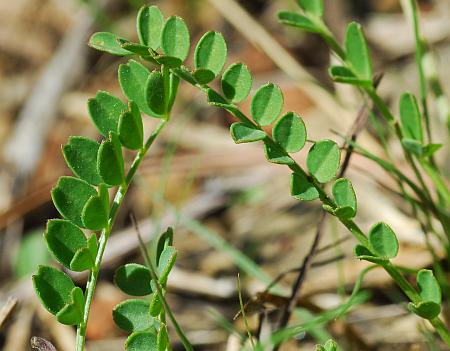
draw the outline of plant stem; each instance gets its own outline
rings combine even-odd
[[[139,151],[134,160],[128,172],[124,183],[118,189],[111,207],[108,225],[102,232],[99,241],[99,247],[94,266],[91,270],[86,286],[86,299],[83,320],[77,328],[76,343],[76,351],[84,351],[85,349],[87,324],[91,306],[95,290],[99,272],[105,248],[115,222],[116,216],[134,176],[136,173],[139,166],[153,142],[167,123],[167,119],[162,119],[148,139],[145,144]]]
[[[160,283],[157,274],[147,250],[134,217],[132,217],[133,223],[135,227],[138,238],[140,245],[141,251],[144,257],[146,264],[149,269],[152,279],[155,283],[156,288],[158,296],[164,306],[164,310],[167,314],[173,325],[178,336],[186,351],[194,351],[193,347],[179,324],[178,323],[166,300],[164,295],[163,288]]]

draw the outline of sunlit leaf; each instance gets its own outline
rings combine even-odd
[[[231,124],[230,131],[231,135],[235,143],[239,144],[241,143],[245,143],[263,140],[267,135],[263,130],[258,129],[252,125],[239,122]]]
[[[96,95],[96,97],[88,100],[88,111],[95,125],[103,136],[108,136],[111,131],[117,132],[117,129],[120,115],[128,108],[121,100],[105,91],[99,91]]]
[[[243,101],[247,97],[250,92],[252,85],[252,77],[251,73],[246,65],[241,63],[236,63],[227,68],[227,69],[222,76],[221,83],[222,90],[226,98],[232,102],[237,103]]]
[[[265,126],[273,123],[278,117],[283,107],[283,97],[282,93],[280,89],[276,84],[269,83],[259,88],[253,97],[251,103],[251,114],[254,120],[260,125]]]
[[[153,326],[154,322],[153,318],[150,314],[150,304],[148,301],[139,299],[129,299],[131,300],[126,300],[115,307],[113,311],[113,317],[115,324],[123,330],[130,333],[139,331],[143,331],[148,329]]]
[[[376,224],[370,229],[369,236],[369,242],[373,251],[377,256],[390,259],[396,257],[398,252],[399,246],[397,238],[395,234],[391,228],[386,224],[382,222]]]
[[[138,106],[131,100],[129,104],[129,109],[120,116],[118,129],[120,142],[125,147],[132,150],[137,150],[143,147],[144,135],[143,128],[143,124],[140,112]]]
[[[104,140],[101,144],[98,153],[97,168],[103,182],[111,186],[121,185],[125,180],[124,162],[123,158],[121,145],[118,137],[116,133],[111,132],[109,138]]]
[[[157,334],[150,332],[135,332],[129,336],[126,342],[125,347],[127,351],[158,351],[157,340]]]
[[[164,84],[163,75],[159,72],[154,70],[149,76],[146,83],[146,100],[152,116],[159,118],[163,117],[166,111]]]
[[[409,93],[404,93],[400,99],[400,113],[401,127],[402,133],[404,138],[414,140],[421,144],[423,143],[423,132],[421,115],[417,101],[414,95]]]
[[[170,16],[165,23],[162,31],[161,44],[163,50],[166,55],[171,56],[178,58],[183,62],[187,57],[189,52],[190,46],[190,38],[189,31],[183,19],[177,16]]]
[[[307,135],[306,128],[304,123],[300,116],[293,112],[289,112],[279,119],[279,120],[275,125],[273,129],[273,138],[286,152],[291,153],[300,151],[304,146],[306,141]]]
[[[221,33],[212,31],[205,33],[199,41],[195,49],[194,58],[194,65],[196,69],[200,69],[207,70],[213,73],[212,77],[217,76],[224,67],[227,57],[227,45]],[[204,82],[208,84],[208,81]]]
[[[320,33],[321,29],[318,25],[309,18],[308,17],[298,13],[289,11],[282,11],[278,13],[278,18],[281,23],[301,29],[309,32],[316,33]]]
[[[164,18],[163,15],[157,6],[143,6],[139,11],[137,17],[137,31],[140,42],[156,51],[159,48],[161,43],[161,35],[164,22]]]
[[[119,39],[123,39],[112,33],[108,32],[97,32],[90,37],[89,42],[89,46],[100,51],[106,52],[113,55],[122,56],[126,56],[134,54],[129,51],[122,48],[119,42]]]
[[[325,183],[329,181],[335,177],[339,168],[340,160],[340,150],[338,146],[334,141],[330,140],[322,140],[315,143],[314,144],[309,151],[307,158],[307,165],[308,169],[313,176],[321,183]]]
[[[332,192],[335,201],[337,206],[335,213],[338,217],[345,218],[352,218],[356,215],[357,209],[357,201],[355,193],[352,185],[349,179],[342,178],[335,181],[333,185]]]
[[[358,23],[353,22],[348,25],[345,37],[345,48],[348,62],[356,75],[360,78],[367,80],[372,81],[373,70],[372,67],[372,63],[369,50],[361,27]]]

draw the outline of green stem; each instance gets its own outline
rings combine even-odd
[[[167,123],[167,119],[165,119],[160,121],[160,122],[148,139],[145,144],[139,151],[134,160],[127,175],[124,183],[119,187],[111,207],[108,225],[102,232],[99,241],[99,247],[94,266],[91,270],[86,286],[86,302],[85,304],[83,320],[77,328],[76,343],[76,351],[84,351],[85,349],[87,324],[91,306],[97,282],[100,268],[105,248],[115,222],[117,214],[129,187],[138,168],[150,147],[156,138]]]
[[[429,114],[427,100],[427,85],[424,66],[424,45],[423,41],[421,37],[419,24],[417,3],[416,0],[410,0],[406,3],[409,8],[410,13],[414,31],[415,42],[416,50],[415,49],[416,57],[416,63],[419,75],[420,93],[420,98],[424,115],[427,134],[429,143],[432,143],[431,131]]]
[[[178,336],[186,351],[194,351],[193,347],[179,324],[178,323],[172,311],[165,298],[164,293],[155,269],[152,262],[144,243],[138,230],[137,224],[135,223],[136,228],[140,245],[146,264],[149,269],[152,279],[155,283],[156,288],[158,296],[164,307],[164,310],[167,314],[173,325]]]

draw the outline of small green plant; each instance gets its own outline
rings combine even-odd
[[[104,139],[101,143],[82,137],[72,137],[63,148],[64,157],[76,177],[61,177],[52,193],[53,202],[64,219],[49,220],[44,236],[49,249],[57,260],[66,268],[75,271],[91,271],[84,291],[75,285],[66,273],[49,266],[41,266],[33,278],[35,289],[44,306],[62,323],[77,326],[77,351],[84,350],[87,323],[103,254],[121,204],[141,162],[154,141],[168,121],[181,79],[204,92],[210,105],[226,110],[238,119],[229,129],[235,143],[262,142],[267,161],[286,166],[291,170],[291,195],[301,201],[320,201],[325,211],[339,220],[358,241],[353,253],[359,259],[369,261],[387,272],[410,300],[409,309],[432,324],[446,344],[450,346],[450,334],[440,318],[442,281],[437,279],[431,270],[421,270],[417,275],[417,288],[410,283],[401,269],[390,261],[398,255],[399,245],[395,232],[385,223],[377,223],[365,234],[356,223],[357,199],[351,181],[346,178],[337,178],[341,164],[341,151],[336,142],[327,139],[313,142],[309,149],[305,167],[298,164],[290,154],[301,151],[306,145],[307,133],[303,119],[293,111],[280,117],[283,106],[283,93],[277,85],[269,83],[258,88],[251,98],[250,117],[246,116],[236,104],[246,99],[252,89],[252,75],[244,63],[232,63],[220,77],[220,92],[207,85],[220,76],[227,60],[227,46],[222,34],[212,31],[204,34],[195,47],[193,70],[183,65],[191,49],[189,30],[182,18],[173,16],[166,19],[156,6],[145,6],[139,12],[137,19],[138,44],[104,31],[94,34],[89,43],[91,47],[114,55],[140,57],[140,62],[132,59],[118,69],[119,83],[128,103],[106,92],[100,92],[87,102],[90,116]],[[400,119],[396,119],[376,92],[370,53],[361,26],[356,23],[349,24],[342,48],[323,21],[323,2],[319,0],[297,0],[301,12],[280,12],[280,22],[321,35],[342,62],[330,68],[330,76],[334,81],[354,85],[371,98],[402,147],[405,156],[416,176],[415,181],[404,175],[389,161],[381,160],[352,141],[348,141],[358,152],[376,161],[393,176],[426,229],[435,233],[448,249],[450,241],[448,208],[450,204],[449,190],[433,158],[439,146],[431,141],[428,122],[424,133],[422,113],[415,97],[407,92],[400,100]],[[170,318],[186,350],[193,350],[191,345],[178,325],[164,297],[168,275],[175,262],[176,252],[173,246],[173,233],[169,228],[156,242],[150,255],[144,250],[145,266],[133,263],[124,265],[115,272],[115,284],[131,296],[150,296],[146,299],[131,299],[119,304],[113,311],[114,320],[120,328],[131,334],[125,343],[128,350],[171,350],[166,323],[166,314]],[[162,120],[145,142],[141,113]],[[123,148],[136,151],[136,156],[131,166],[126,167],[122,154]],[[422,172],[428,175],[435,186],[437,196],[432,196],[424,182]],[[434,218],[442,224],[443,237],[432,225],[430,218]],[[318,350],[336,350],[335,342],[329,341]],[[111,204],[109,193],[111,188],[117,192]],[[273,124],[272,135],[262,129]],[[93,232],[87,239],[82,229]],[[327,192],[327,184],[331,184],[331,193]]]

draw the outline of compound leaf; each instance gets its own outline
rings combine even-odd
[[[67,164],[74,174],[80,178],[93,185],[97,185],[102,181],[98,173],[96,165],[98,149],[100,144],[93,140],[79,136],[71,136],[68,141],[68,143],[63,146],[62,151]]]
[[[148,301],[139,299],[129,299],[119,304],[114,308],[113,313],[113,318],[116,325],[123,330],[130,333],[134,332],[143,331],[148,329],[153,326],[154,320],[150,313],[150,304]]]
[[[149,70],[145,66],[134,60],[129,60],[127,64],[120,64],[118,72],[118,77],[121,88],[125,96],[136,103],[141,111],[148,115],[152,116],[152,111],[147,104],[146,91],[146,83],[150,74]]]
[[[156,71],[150,73],[146,83],[146,97],[147,105],[149,108],[153,117],[160,118],[164,116],[166,111],[164,83],[163,77],[161,73]]]
[[[151,285],[151,276],[150,272],[148,268],[142,265],[134,263],[130,263],[122,266],[117,269],[115,273],[114,280],[115,284],[124,292],[129,295],[136,296],[143,296],[148,295],[152,292]]]
[[[373,72],[371,59],[369,51],[361,26],[357,22],[353,22],[348,25],[345,37],[345,46],[348,63],[349,63],[357,76],[362,79],[372,81],[372,76]]]
[[[112,33],[108,32],[97,32],[92,35],[89,40],[89,46],[100,51],[106,52],[112,54],[112,55],[123,56],[133,55],[133,53],[121,47],[121,44],[119,43],[119,39],[126,40]]]
[[[133,150],[137,150],[142,148],[144,135],[143,130],[143,124],[139,108],[138,108],[137,104],[130,100],[129,109],[120,116],[118,129],[119,133],[119,138],[122,145],[127,148]]]
[[[276,142],[288,153],[297,152],[301,150],[304,146],[306,141],[307,134],[305,125],[303,121],[300,116],[293,112],[288,112],[276,123],[273,129],[273,137]]]
[[[150,332],[135,332],[128,337],[126,342],[125,347],[127,351],[158,351],[157,340],[157,334]]]
[[[291,178],[291,185],[290,183],[291,191],[291,195],[295,198],[299,200],[306,201],[310,201],[315,200],[319,198],[319,194],[317,190],[309,180],[302,174],[292,173]]]
[[[227,68],[227,69],[222,76],[221,83],[222,90],[226,98],[232,102],[237,103],[243,101],[247,97],[250,92],[252,85],[252,77],[251,73],[246,65],[241,63],[236,63]]]
[[[160,47],[161,43],[161,35],[164,22],[164,18],[163,15],[157,6],[143,6],[139,11],[137,17],[137,31],[140,42],[154,50],[156,50]]]
[[[236,144],[252,142],[262,140],[268,135],[263,131],[250,124],[238,122],[231,124],[230,131],[231,135],[233,139]]]
[[[189,31],[183,19],[177,16],[170,16],[167,20],[163,28],[162,33],[161,39],[162,41],[161,45],[163,50],[166,55],[175,57],[183,61],[187,58],[189,52],[190,46],[190,38]]]
[[[307,158],[307,167],[311,174],[321,183],[325,183],[329,181],[335,177],[337,173],[339,167],[340,159],[340,150],[338,146],[334,141],[330,140],[322,140],[315,143],[314,144],[309,151]]]
[[[44,236],[49,249],[56,259],[65,267],[71,269],[71,262],[75,255],[75,254],[79,249],[87,247],[87,240],[83,232],[73,223],[67,220],[58,219],[48,220]]]
[[[123,158],[121,145],[118,137],[116,133],[111,132],[108,139],[105,139],[101,144],[98,152],[98,156],[97,165],[98,171],[104,183],[111,186],[121,185],[125,181],[124,168],[124,162]]]
[[[400,99],[400,114],[401,126],[403,137],[407,139],[411,139],[417,141],[421,145],[423,142],[423,131],[420,111],[419,108],[416,97],[412,94],[408,93],[404,93]]]
[[[58,211],[64,218],[68,219],[80,227],[84,226],[81,218],[81,214],[84,207],[89,198],[97,194],[95,189],[85,181],[77,178],[66,176],[59,178],[58,182],[53,189],[51,194],[53,202]]]
[[[51,313],[55,315],[64,308],[64,306],[71,302],[71,290],[76,287],[69,276],[53,267],[49,266],[39,266],[36,274],[32,277],[34,288],[40,300],[46,309]]]
[[[373,252],[378,256],[382,258],[390,259],[396,257],[398,252],[399,246],[397,238],[395,234],[391,228],[386,224],[381,222],[376,224],[370,229],[369,236],[369,242]]]
[[[334,182],[332,190],[332,193],[337,206],[336,213],[337,217],[348,218],[352,218],[356,215],[357,209],[357,201],[355,193],[352,185],[349,179],[341,178]]]
[[[196,69],[203,69],[212,72],[212,79],[203,83],[207,83],[215,78],[223,68],[225,64],[227,56],[227,45],[221,33],[212,31],[205,33],[199,41],[195,49],[194,58],[194,65]]]
[[[98,91],[96,97],[88,100],[88,111],[95,125],[103,136],[108,136],[111,131],[117,132],[118,123],[120,115],[127,109],[127,106],[118,98],[105,91]]]
[[[253,97],[251,103],[251,114],[254,120],[260,125],[264,126],[272,124],[277,118],[281,112],[283,105],[283,96],[280,88],[276,85],[272,83],[269,83],[259,88]]]

